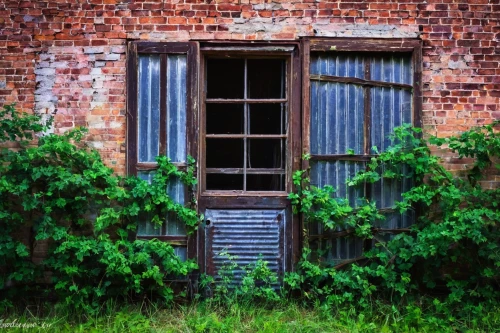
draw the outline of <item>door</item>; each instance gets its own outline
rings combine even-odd
[[[267,261],[271,269],[280,275],[292,267],[293,254],[298,248],[298,225],[291,213],[291,207],[287,197],[292,190],[291,173],[300,167],[300,66],[298,44],[278,44],[274,46],[255,44],[250,46],[242,44],[223,45],[207,44],[201,45],[200,110],[200,163],[199,210],[205,217],[205,222],[198,234],[200,240],[199,251],[201,270],[216,277],[223,266],[228,263],[228,257],[239,266],[234,271],[234,282],[238,281],[244,268],[260,259]]]

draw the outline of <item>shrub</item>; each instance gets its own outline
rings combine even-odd
[[[383,178],[400,179],[407,177],[413,179],[414,185],[394,207],[402,213],[416,209],[421,213],[409,232],[384,238],[378,237],[373,222],[383,219],[372,202],[366,197],[360,206],[351,207],[347,200],[333,197],[334,188],[329,187],[319,188],[309,185],[308,171],[299,171],[293,176],[297,191],[289,196],[296,212],[303,214],[306,225],[315,222],[322,223],[326,230],[341,227],[354,229],[356,236],[373,241],[377,245],[364,254],[365,260],[339,269],[320,260],[312,259],[312,250],[306,244],[297,271],[287,275],[285,281],[291,289],[301,290],[303,296],[322,301],[327,307],[344,302],[354,302],[366,307],[374,295],[381,296],[394,302],[400,300],[412,291],[425,292],[439,291],[446,294],[444,303],[451,308],[460,306],[465,313],[476,306],[480,302],[493,304],[498,297],[500,256],[499,240],[500,212],[498,206],[500,199],[500,189],[481,188],[480,183],[488,169],[500,155],[500,134],[494,130],[496,123],[471,129],[457,137],[421,139],[420,130],[406,126],[396,128],[392,137],[393,145],[369,161],[367,170],[359,173],[348,181],[348,186],[357,186],[366,182],[373,183]],[[473,162],[466,175],[459,177],[446,170],[438,157],[431,154],[429,144],[440,146],[445,145],[460,158],[472,158]],[[403,168],[410,172],[402,173]]]
[[[18,149],[3,149],[0,153],[0,227],[3,231],[0,236],[0,289],[7,299],[18,297],[19,288],[6,288],[13,285],[32,293],[43,274],[50,271],[56,294],[70,306],[87,310],[95,310],[102,301],[114,297],[126,298],[142,294],[159,295],[167,301],[172,300],[173,290],[164,281],[166,276],[184,276],[197,267],[191,260],[183,262],[175,255],[173,247],[167,243],[156,240],[138,240],[135,236],[138,224],[146,216],[150,216],[152,222],[160,225],[168,213],[172,212],[185,222],[190,233],[196,228],[199,218],[195,210],[176,203],[166,193],[167,183],[174,177],[180,178],[185,185],[191,187],[195,185],[192,163],[187,172],[181,172],[164,156],[157,157],[158,167],[150,184],[136,177],[122,177],[114,175],[112,170],[104,164],[98,152],[87,149],[80,143],[86,131],[81,127],[60,135],[50,134],[40,137],[35,145],[29,143],[33,138],[33,133],[47,130],[47,125],[41,125],[41,118],[36,115],[18,114],[12,105],[6,105],[0,113],[0,142],[10,142],[18,145]],[[50,244],[46,259],[39,265],[32,264],[33,247],[40,241]],[[31,232],[31,240],[24,237]]]

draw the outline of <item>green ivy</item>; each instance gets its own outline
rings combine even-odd
[[[176,203],[167,195],[166,188],[169,181],[177,177],[189,188],[195,187],[194,162],[190,157],[187,172],[180,171],[164,156],[157,157],[158,167],[150,184],[136,177],[120,177],[104,164],[98,152],[86,149],[81,141],[87,130],[78,127],[61,135],[49,134],[41,137],[33,143],[34,133],[47,131],[49,124],[42,126],[40,116],[17,113],[13,105],[6,105],[0,113],[0,142],[11,142],[16,149],[2,149],[0,153],[0,233],[0,289],[5,298],[19,298],[19,288],[25,288],[28,295],[49,272],[58,297],[72,307],[93,311],[106,299],[119,297],[126,298],[144,294],[159,296],[169,302],[173,297],[173,289],[165,283],[166,277],[185,276],[198,266],[192,261],[181,261],[170,244],[156,240],[137,240],[135,236],[139,222],[148,216],[151,222],[161,225],[168,213],[174,214],[186,224],[189,234],[195,230],[200,218],[193,208]],[[32,253],[42,243],[50,244],[46,260],[36,266],[32,261]]]
[[[338,268],[321,260],[321,253],[317,256],[308,246],[307,233],[305,233],[305,247],[296,272],[287,274],[285,281],[289,288],[300,291],[304,297],[321,302],[327,307],[346,302],[352,302],[365,307],[375,295],[395,301],[411,296],[412,292],[421,293],[435,292],[446,295],[444,302],[449,308],[458,307],[465,313],[480,303],[493,303],[499,297],[500,255],[500,211],[498,207],[500,200],[500,189],[481,188],[480,182],[493,164],[499,170],[500,134],[495,129],[496,123],[471,129],[456,137],[423,139],[420,130],[407,125],[397,128],[391,138],[392,146],[371,159],[366,170],[359,173],[347,182],[347,186],[354,187],[376,182],[383,178],[388,179],[410,178],[414,185],[393,208],[403,214],[416,209],[419,217],[409,232],[381,237],[373,223],[384,219],[369,198],[361,199],[354,208],[346,199],[333,197],[335,190],[330,185],[320,188],[310,185],[307,171],[297,171],[293,178],[296,192],[289,194],[295,213],[302,213],[306,227],[311,223],[321,223],[325,230],[340,228],[352,228],[357,236],[376,245],[364,253],[364,259]],[[470,157],[473,161],[466,175],[455,175],[444,167],[439,157],[431,154],[430,145],[439,146],[454,153],[459,158]]]

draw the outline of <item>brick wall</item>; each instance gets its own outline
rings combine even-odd
[[[363,1],[261,0],[87,0],[20,1],[3,0],[0,4],[0,104],[16,102],[20,110],[56,115],[55,131],[62,131],[75,126],[87,126],[90,130],[88,143],[99,149],[110,166],[123,174],[125,159],[125,45],[127,39],[143,39],[159,41],[194,40],[289,40],[307,36],[401,38],[420,37],[423,41],[423,123],[427,133],[445,136],[465,130],[470,126],[487,123],[500,118],[500,0]]]

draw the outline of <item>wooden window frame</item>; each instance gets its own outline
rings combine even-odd
[[[197,145],[197,112],[196,108],[197,92],[199,48],[197,42],[148,42],[132,41],[128,43],[127,56],[127,118],[126,163],[128,175],[137,175],[139,171],[154,171],[158,167],[156,162],[138,162],[138,92],[138,62],[139,54],[153,54],[160,55],[160,113],[159,150],[160,154],[166,151],[167,136],[166,115],[166,97],[167,93],[166,78],[166,72],[167,54],[187,54],[186,81],[187,93],[186,104],[186,154],[196,159],[198,150]],[[137,238],[144,239],[151,239],[155,238],[175,245],[187,247],[187,258],[193,258],[196,254],[196,234],[188,236],[180,235],[138,235]],[[185,202],[190,202],[192,193],[186,188],[184,195]],[[174,163],[181,170],[187,170],[187,162]]]
[[[421,127],[422,98],[421,90],[422,74],[422,44],[420,40],[412,39],[372,39],[342,38],[305,38],[302,42],[303,53],[302,92],[304,104],[302,111],[302,141],[304,154],[309,154],[310,160],[302,159],[302,169],[307,170],[310,166],[310,161],[344,161],[369,162],[374,155],[369,153],[371,149],[370,144],[370,118],[371,114],[370,105],[370,87],[395,87],[405,89],[411,89],[413,94],[412,103],[412,126]],[[350,83],[354,83],[365,87],[365,97],[364,102],[365,108],[364,133],[365,143],[363,149],[364,154],[352,155],[348,154],[314,155],[310,154],[311,117],[310,100],[310,85],[311,79],[324,81]],[[411,54],[413,81],[412,85],[374,81],[368,78],[370,74],[369,65],[365,64],[365,78],[361,79],[349,77],[338,77],[310,74],[310,61],[312,52],[329,52],[334,52],[382,54],[393,53],[404,53]],[[353,230],[342,230],[329,232],[317,237],[326,238],[336,238],[352,234]],[[405,232],[409,229],[386,229],[378,228],[377,231],[396,233]],[[364,191],[366,197],[370,197],[370,186],[366,185]],[[364,250],[368,249],[373,245],[368,240],[364,245]],[[345,261],[339,265],[359,260],[356,258]],[[301,217],[301,229],[305,228],[303,217]],[[381,213],[393,210],[379,209]]]
[[[197,118],[196,105],[195,101],[197,97],[197,76],[198,50],[197,43],[191,42],[168,42],[164,43],[148,42],[129,42],[128,53],[127,78],[127,173],[131,175],[137,175],[137,171],[145,171],[154,170],[158,167],[156,163],[152,163],[138,162],[137,154],[138,152],[138,93],[138,54],[155,54],[160,55],[161,70],[160,77],[160,141],[159,148],[160,154],[166,150],[167,135],[166,122],[166,56],[169,54],[187,54],[187,80],[186,84],[187,88],[186,125],[186,148],[187,154],[195,158],[197,154],[196,138],[197,134]],[[180,170],[185,170],[187,166],[186,162],[174,163]]]
[[[200,158],[199,183],[199,190],[200,200],[207,198],[216,196],[223,197],[280,197],[285,200],[292,188],[292,173],[300,167],[300,153],[301,149],[300,134],[300,123],[301,97],[300,80],[301,64],[300,43],[279,41],[250,43],[246,42],[224,42],[211,41],[202,43],[200,50],[200,113],[199,154]],[[206,183],[206,116],[206,98],[205,94],[206,76],[206,60],[210,57],[246,58],[278,58],[286,60],[287,99],[283,102],[287,104],[287,119],[288,125],[285,137],[287,141],[285,152],[285,189],[281,191],[252,191],[230,190],[206,190]],[[283,135],[254,135],[256,136],[282,139]],[[272,99],[264,100],[251,100],[251,103],[268,102]],[[234,137],[241,137],[241,135],[234,135]],[[242,100],[243,103],[249,100]]]
[[[349,39],[341,38],[308,38],[303,41],[303,81],[302,85],[303,89],[302,93],[304,102],[302,117],[303,129],[303,145],[305,154],[310,154],[310,83],[311,79],[316,79],[324,81],[353,83],[367,87],[368,95],[369,93],[369,87],[379,86],[380,87],[398,87],[404,89],[411,89],[413,92],[412,115],[412,125],[416,127],[421,127],[421,109],[422,111],[421,84],[422,48],[420,40],[406,39],[376,39],[362,40],[354,38]],[[413,81],[412,85],[382,82],[368,79],[361,79],[346,77],[337,77],[321,75],[310,75],[310,58],[311,52],[327,52],[327,51],[356,53],[357,52],[384,53],[412,53]],[[311,160],[347,160],[365,162],[370,160],[374,155],[369,153],[370,149],[369,140],[365,140],[364,150],[364,154],[358,155],[338,154],[340,155],[311,155]],[[370,114],[369,95],[365,98],[365,117],[364,138],[370,138]],[[309,167],[309,161],[305,160],[301,164],[304,170]],[[365,78],[369,73],[369,66],[365,64]]]

